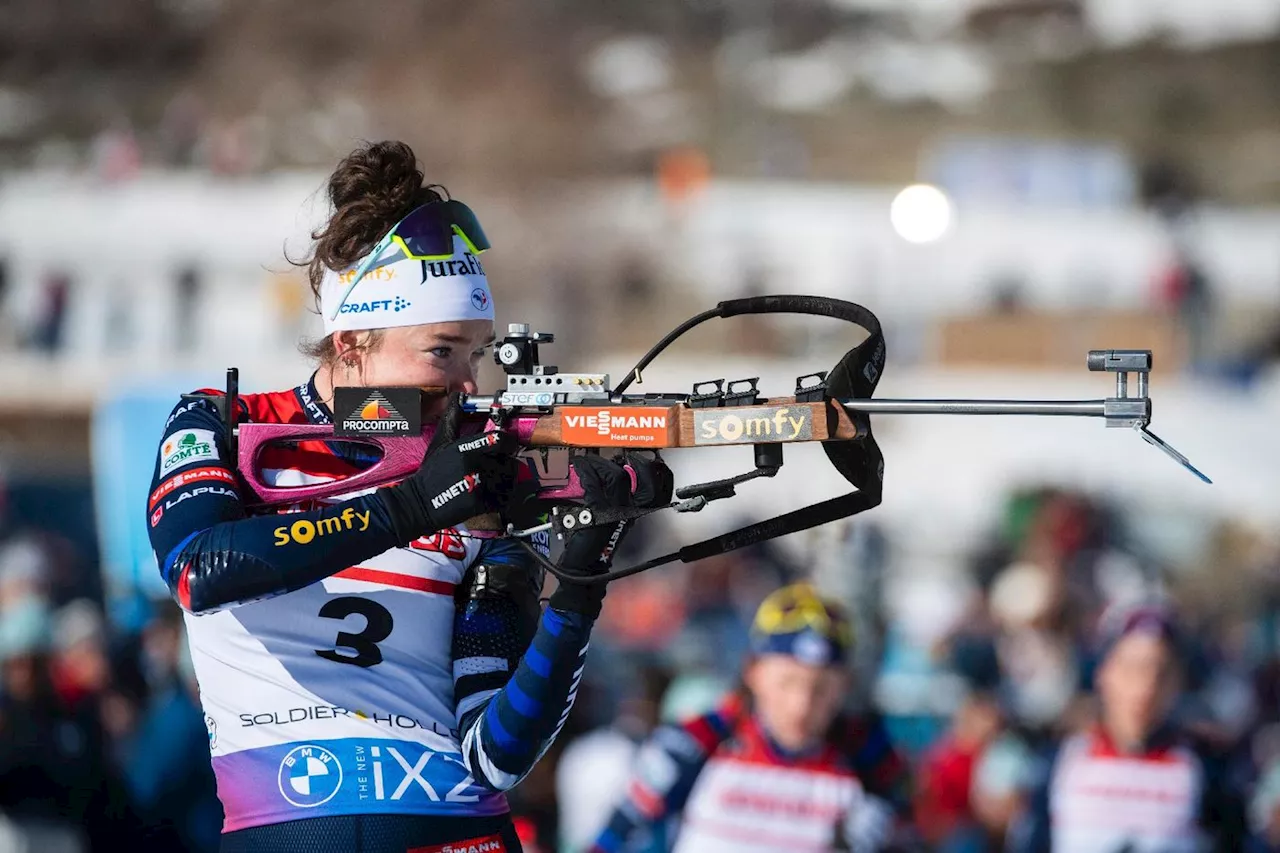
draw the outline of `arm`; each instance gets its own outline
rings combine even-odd
[[[1047,853],[1052,849],[1051,796],[1057,753],[1056,748],[1050,755],[1037,762],[1022,811],[1014,818],[1006,840],[1006,853]]]
[[[1197,751],[1203,770],[1199,823],[1213,851],[1245,850],[1250,834],[1247,800],[1241,788],[1238,776],[1233,770],[1231,753],[1220,747],[1214,748],[1208,744],[1201,744]]]
[[[845,837],[853,851],[874,851],[888,848],[891,842],[904,837],[911,818],[911,778],[908,763],[894,747],[881,717],[876,714],[863,717],[840,718],[837,731],[842,748],[862,786],[865,795],[856,807],[850,810],[843,827]]]
[[[521,547],[508,541],[494,540],[487,543],[477,563],[460,587],[466,594],[454,614],[453,659],[456,710],[465,760],[474,778],[496,791],[508,790],[524,777],[556,738],[572,707],[583,668],[594,616],[539,605],[543,574]]]
[[[489,498],[478,477],[469,481],[472,487],[433,509],[423,495],[438,495],[486,463],[491,447],[464,451],[457,442],[429,455],[418,472],[400,485],[387,487],[339,504],[301,513],[246,517],[225,428],[214,405],[202,399],[177,406],[164,428],[147,508],[149,537],[163,578],[182,608],[197,613],[293,591],[309,585],[368,558],[486,511]]]
[[[592,626],[601,609],[605,586],[561,582],[541,613],[538,602],[544,577],[541,570],[520,544],[495,539],[488,543],[464,586],[466,599],[456,609],[453,646],[455,699],[465,761],[473,777],[497,791],[510,789],[525,776],[550,746],[568,718],[583,671]],[[596,456],[574,459],[590,507],[627,506],[633,502],[630,482],[622,467]],[[607,570],[610,553],[631,526],[625,523],[616,529],[590,529],[574,535],[566,546],[562,566],[586,574]],[[631,463],[637,467],[636,502],[668,502],[670,493],[653,490],[660,463]]]
[[[639,750],[635,769],[624,800],[614,811],[603,830],[590,849],[590,853],[618,853],[627,849],[628,842],[643,830],[651,830],[683,809],[698,777],[710,756],[729,735],[736,720],[737,705],[730,703],[722,708],[681,725],[666,725],[658,728]]]
[[[894,747],[882,717],[875,714],[841,720],[843,749],[865,791],[879,800],[890,804],[901,819],[909,820],[911,810],[911,775],[909,763]]]

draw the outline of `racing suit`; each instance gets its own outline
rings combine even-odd
[[[741,699],[732,695],[713,711],[682,724],[661,726],[639,750],[634,774],[625,797],[594,844],[591,853],[621,853],[639,827],[652,826],[683,813],[674,849],[676,853],[734,851],[822,851],[834,849],[881,850],[893,835],[894,811],[906,804],[906,763],[890,744],[884,728],[874,721],[839,717],[822,743],[804,754],[788,754],[775,744]]]
[[[523,550],[509,541],[469,537],[464,526],[396,547],[389,516],[372,490],[289,507],[281,513],[247,515],[224,424],[213,402],[199,398],[176,406],[165,425],[147,510],[151,542],[164,580],[183,609],[207,726],[212,760],[225,813],[224,850],[231,835],[306,818],[335,819],[345,816],[416,816],[425,820],[430,841],[486,840],[493,828],[506,846],[477,849],[518,850],[504,793],[526,775],[562,728],[575,698],[593,619],[537,605],[543,577]],[[369,466],[358,444],[336,441],[305,441],[266,449],[260,459],[264,480],[282,486],[332,481]],[[331,413],[318,396],[313,377],[297,389],[239,397],[238,422],[330,424]],[[348,841],[333,841],[334,848],[356,850]]]
[[[1043,759],[1035,774],[1027,809],[1011,831],[1008,847],[1014,853],[1177,853],[1182,851],[1241,850],[1245,831],[1243,804],[1220,769],[1220,761],[1169,727],[1161,727],[1137,753],[1121,752],[1101,729],[1094,728],[1069,737]]]

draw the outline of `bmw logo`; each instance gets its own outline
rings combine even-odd
[[[324,804],[334,797],[342,784],[343,774],[341,766],[335,754],[321,746],[303,745],[293,748],[282,760],[278,774],[279,790],[286,801],[295,806],[303,808],[315,807]]]
[[[474,307],[478,310],[485,310],[489,303],[489,296],[485,290],[481,288],[474,288],[471,293],[471,301]]]

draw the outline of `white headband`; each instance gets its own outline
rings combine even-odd
[[[321,285],[320,306],[326,336],[335,331],[358,330],[480,319],[493,320],[495,315],[490,290],[480,261],[461,237],[454,235],[454,253],[449,259],[433,261],[408,259],[396,243],[392,243],[350,292],[334,317],[335,309],[365,258],[340,273],[326,269]]]

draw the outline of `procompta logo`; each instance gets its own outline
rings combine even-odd
[[[726,410],[714,408],[694,410],[695,444],[702,445],[800,441],[809,440],[812,436],[813,416],[810,407],[800,405],[796,406],[761,407]]]
[[[335,436],[400,436],[413,435],[421,430],[421,414],[420,391],[414,388],[340,388],[335,390],[335,410],[342,415],[335,426]]]

